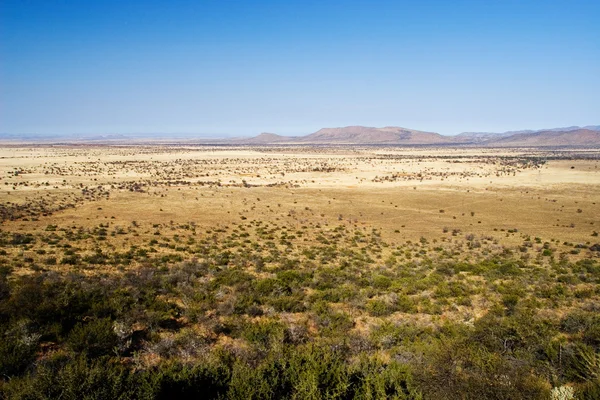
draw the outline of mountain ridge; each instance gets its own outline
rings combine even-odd
[[[260,135],[250,138],[237,140],[238,143],[249,144],[275,144],[279,143],[302,144],[369,144],[412,145],[445,144],[457,143],[453,137],[449,136],[444,136],[437,133],[405,128],[401,127],[389,126],[379,128],[354,125],[354,126],[339,127],[333,128],[323,128],[311,134],[303,136],[283,136],[270,133],[261,133]]]
[[[600,131],[600,125],[590,125],[582,127],[578,126],[573,126],[557,128],[550,128],[534,130],[522,130],[499,132],[463,132],[454,136],[466,140],[471,140],[475,142],[480,142],[520,134],[525,134],[541,132],[559,132],[557,131],[568,132],[584,129]]]
[[[146,137],[141,134],[132,135],[110,134],[88,135],[59,135],[45,136],[32,134],[20,135],[0,133],[0,139],[7,142],[64,143],[141,143],[183,142],[187,143],[228,145],[351,145],[442,146],[487,146],[492,147],[523,146],[542,147],[565,146],[600,146],[600,125],[575,126],[534,130],[527,130],[500,132],[465,132],[452,136],[445,136],[437,133],[395,126],[375,127],[353,125],[344,127],[322,128],[315,132],[301,136],[286,136],[265,132],[253,137],[205,138],[195,138],[189,135],[182,138],[162,137],[159,133]]]
[[[235,140],[240,144],[334,144],[365,145],[369,144],[394,145],[462,145],[507,146],[511,144],[515,146],[600,146],[600,126],[588,126],[584,128],[576,126],[535,130],[510,131],[501,133],[481,132],[465,132],[452,136],[446,136],[436,133],[394,126],[388,126],[379,128],[354,125],[345,127],[323,128],[313,133],[302,136],[283,136],[272,133],[262,133],[255,137]]]
[[[549,130],[526,133],[521,133],[495,139],[485,143],[490,146],[507,147],[529,147],[574,146],[596,146],[600,145],[600,131],[588,129],[578,129],[574,130],[562,131]]]

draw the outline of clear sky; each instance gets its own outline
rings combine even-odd
[[[285,134],[308,134],[320,128],[351,125],[382,126],[392,125],[451,134],[467,131],[498,131],[579,125],[600,124],[600,0],[363,1],[289,0],[274,1],[28,0],[0,0],[0,132],[15,134],[92,134],[171,133],[204,136],[246,136],[266,132]]]

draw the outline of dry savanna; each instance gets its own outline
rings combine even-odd
[[[6,145],[0,148],[0,368],[0,392],[9,398],[35,398],[37,392],[52,398],[71,386],[84,389],[103,398],[302,398],[549,399],[560,394],[592,399],[600,395],[600,150],[581,148],[412,147],[347,145],[208,146],[187,144],[85,145]]]

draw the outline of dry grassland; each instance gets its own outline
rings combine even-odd
[[[492,393],[508,393],[505,398],[546,398],[552,386],[568,383],[593,396],[600,365],[591,357],[583,372],[578,360],[600,349],[600,266],[600,150],[481,149],[368,147],[80,146],[4,147],[0,149],[0,322],[5,321],[8,354],[28,343],[20,364],[0,364],[3,374],[23,374],[35,360],[72,357],[80,350],[92,357],[112,357],[130,369],[154,374],[155,368],[172,368],[170,362],[224,365],[227,371],[245,368],[244,377],[266,378],[254,367],[295,357],[302,366],[313,345],[340,358],[351,373],[366,374],[359,360],[404,370],[419,383],[402,383],[417,398],[453,398],[467,391],[474,398],[490,398]],[[15,380],[4,387],[19,393],[29,386]],[[221,390],[230,391],[242,384],[233,381]],[[38,341],[25,340],[30,328]],[[289,379],[304,379],[300,373]]]
[[[520,244],[524,235],[554,242],[560,251],[567,250],[562,243],[586,244],[600,227],[600,162],[596,152],[571,151],[493,150],[350,148],[253,148],[187,147],[67,147],[5,148],[0,151],[0,200],[4,209],[3,231],[28,233],[45,229],[47,225],[94,227],[101,223],[127,228],[135,221],[140,225],[137,238],[126,238],[133,243],[141,243],[154,223],[166,226],[193,223],[201,230],[252,220],[270,222],[292,229],[311,223],[333,228],[341,224],[367,230],[378,229],[387,242],[397,243],[424,238],[442,241],[461,240],[468,234],[485,235],[504,247]],[[452,231],[462,232],[452,237]]]

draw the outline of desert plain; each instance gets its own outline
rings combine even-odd
[[[7,232],[36,233],[49,225],[74,226],[90,229],[105,221],[112,228],[126,229],[137,222],[136,237],[114,242],[117,247],[141,243],[154,232],[153,225],[193,224],[198,232],[259,221],[293,230],[309,223],[331,230],[341,225],[349,229],[380,230],[385,239],[398,245],[422,238],[450,243],[460,241],[468,234],[491,236],[498,246],[515,246],[526,235],[556,243],[557,254],[568,249],[562,243],[584,244],[593,240],[591,235],[600,229],[600,152],[595,150],[406,148],[384,147],[309,147],[141,146],[85,146],[13,147],[0,150],[0,197],[2,205],[2,229]]]

